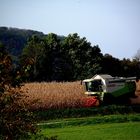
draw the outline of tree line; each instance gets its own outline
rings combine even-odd
[[[123,60],[116,58],[109,54],[103,55],[99,46],[97,45],[93,45],[84,37],[81,38],[77,33],[71,34],[67,36],[61,36],[51,33],[46,35],[41,32],[34,31],[30,30],[24,30],[14,28],[0,27],[0,41],[5,47],[7,51],[11,55],[13,62],[15,66],[15,71],[21,72],[19,73],[23,75],[25,81],[68,81],[81,80],[87,78],[91,78],[95,74],[109,74],[113,76],[126,76],[124,77],[133,76],[140,76],[140,54],[138,50],[136,57],[132,60],[124,58]]]
[[[81,80],[87,78],[91,78],[93,75],[98,74],[104,73],[109,74],[113,76],[126,76],[124,77],[133,76],[139,76],[140,74],[140,63],[138,59],[132,59],[134,60],[126,59],[120,60],[108,54],[103,55],[98,45],[92,46],[90,42],[87,41],[85,37],[81,38],[77,33],[67,35],[69,36],[62,38],[53,33],[48,34],[48,35],[41,37],[35,35],[30,38],[27,43],[22,52],[20,59],[20,67],[24,72],[25,70],[29,81],[68,81]]]

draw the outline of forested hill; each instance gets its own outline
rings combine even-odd
[[[28,38],[29,38],[33,35],[41,36],[45,35],[41,32],[36,31],[32,30],[20,29],[16,28],[0,27],[0,41],[6,48],[9,53],[14,56],[19,56],[21,54],[24,47],[27,42]]]

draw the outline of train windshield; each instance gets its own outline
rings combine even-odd
[[[86,91],[93,92],[102,92],[103,91],[102,87],[102,83],[101,80],[93,80],[95,81],[85,82],[86,87]]]

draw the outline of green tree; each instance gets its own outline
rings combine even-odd
[[[101,69],[101,61],[103,56],[99,47],[98,46],[91,46],[91,43],[87,41],[85,37],[81,38],[79,37],[77,33],[68,35],[66,38],[61,38],[55,34],[54,33],[50,33],[42,38],[33,37],[28,41],[27,45],[23,51],[22,56],[22,66],[28,75],[34,78],[31,80],[56,81],[64,81],[79,80],[90,77],[97,73],[100,73]]]
[[[131,59],[127,59],[123,58],[125,59],[121,60],[121,66],[123,70],[123,76],[127,76],[125,77],[131,76],[135,76],[140,77],[140,63],[137,59],[129,60]]]
[[[80,37],[77,33],[73,33],[75,34],[70,34],[64,39],[62,47],[63,52],[66,54],[68,60],[69,58],[70,62],[70,63],[72,67],[73,72],[73,78],[74,80],[88,78],[86,77],[91,77],[96,73],[100,71],[101,67],[100,68],[100,63],[102,56],[102,55],[98,46],[94,46],[92,47],[90,42],[87,41],[85,37],[81,38]]]
[[[66,56],[64,52],[62,52],[61,47],[63,40],[61,40],[61,38],[55,34],[53,33],[51,33],[47,35],[44,40],[45,40],[46,57],[46,71],[45,69],[46,74],[45,74],[47,79],[49,79],[51,81],[66,81],[71,80],[71,68],[68,61],[67,62]]]
[[[86,75],[90,78],[94,75],[100,73],[101,73],[102,67],[101,68],[101,64],[103,57],[103,56],[100,49],[98,45],[91,47],[91,50],[90,48],[87,54],[88,57],[89,55],[88,61],[89,65],[87,65],[88,67],[88,72],[87,70],[88,74],[87,72],[88,75]],[[85,71],[86,73],[86,70]]]
[[[109,74],[113,76],[123,76],[123,70],[121,65],[121,61],[117,58],[116,58],[109,54],[105,54],[103,57],[102,62],[102,73]]]
[[[59,53],[60,41],[57,36],[56,34],[52,33],[49,34],[44,38],[45,43],[46,57],[46,67],[45,71],[46,69],[46,74],[45,74],[47,79],[50,81],[55,80],[56,80],[58,79],[52,76],[55,75],[56,75],[57,71],[57,66],[56,59],[59,64],[59,59],[60,55]]]
[[[21,58],[21,63],[22,67],[26,73],[29,73],[30,80],[38,80],[38,79],[40,76],[41,70],[45,68],[43,68],[44,64],[43,66],[45,55],[46,55],[45,50],[44,41],[40,38],[37,36],[32,36],[28,41],[26,46],[23,50],[23,52]]]

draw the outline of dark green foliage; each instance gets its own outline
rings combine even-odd
[[[113,76],[135,76],[140,75],[140,72],[139,61],[135,60],[131,61],[127,59],[120,60],[108,54],[104,55],[102,54],[100,49],[98,45],[96,46],[91,46],[90,42],[87,42],[86,38],[80,38],[77,33],[71,34],[70,34],[66,37],[60,39],[60,37],[55,34],[51,33],[41,38],[37,37],[35,37],[39,39],[37,43],[33,37],[28,41],[28,42],[26,46],[23,51],[22,56],[24,62],[28,62],[31,64],[27,65],[27,69],[30,66],[29,78],[30,76],[30,81],[34,80],[39,81],[69,81],[80,80],[88,78],[91,78],[93,75],[103,73],[109,74]],[[42,50],[44,51],[39,51]]]
[[[77,33],[73,34],[69,34],[68,37],[65,38],[62,44],[62,52],[64,53],[71,63],[70,63],[73,68],[73,79],[75,80],[79,80],[91,77],[95,74],[98,73],[100,73],[101,69],[100,64],[102,57],[102,55],[99,47],[97,46],[91,46],[90,42],[87,42],[86,38],[80,38]]]
[[[123,114],[136,113],[140,113],[140,106],[125,106],[121,105],[123,106],[115,105],[109,105],[107,106],[96,107],[90,108],[78,108],[64,109],[60,109],[54,110],[56,109],[49,110],[35,111],[35,113],[37,113],[38,118],[41,120],[43,120],[56,119],[61,118],[74,118],[72,117],[76,118],[81,117],[93,116],[102,115],[119,114]]]
[[[46,35],[40,32],[30,30],[26,30],[18,29],[14,28],[0,27],[0,40],[6,47],[6,48],[12,57],[12,59],[16,67],[20,72],[25,81],[67,81],[82,80],[87,78],[91,78],[94,74],[109,74],[113,76],[124,76],[128,77],[131,76],[135,76],[140,77],[140,63],[138,57],[132,60],[128,59],[119,60],[119,59],[114,57],[109,54],[103,55],[98,45],[92,46],[90,42],[87,41],[85,37],[81,38],[77,33],[71,34],[65,37],[63,36],[59,36],[53,33]],[[20,61],[18,60],[20,55]]]
[[[25,48],[24,47],[22,55],[20,59],[22,69],[20,70],[24,71],[24,72],[29,74],[29,78],[32,77],[31,81],[32,80],[36,80],[39,79],[40,75],[44,69],[43,65],[45,60],[44,61],[45,57],[45,48],[44,43],[41,38],[40,38],[37,36],[31,36],[33,37],[29,39],[27,44]]]
[[[48,63],[46,65],[46,70],[45,68],[46,73],[45,76],[46,74],[46,79],[50,81],[61,81],[70,80],[69,78],[71,75],[71,68],[67,62],[65,58],[67,57],[61,52],[61,43],[62,39],[61,41],[58,36],[55,34],[51,33],[47,35],[44,39],[45,43],[46,55],[46,59]]]
[[[14,28],[0,27],[0,43],[1,41],[3,45],[7,47],[6,48],[8,52],[9,53],[14,56],[19,56],[21,54],[22,50],[27,42],[27,39],[33,35],[35,35],[42,36],[43,34],[43,33],[31,30],[27,30]]]
[[[91,77],[92,75],[100,72],[101,68],[100,63],[101,63],[102,55],[98,46],[96,46],[92,47],[89,42],[87,42],[85,38],[81,38],[76,34],[69,35],[65,38],[60,40],[58,36],[55,34],[51,33],[46,36],[43,37],[45,38],[32,37],[28,42],[26,46],[23,50],[22,57],[21,61],[22,61],[21,65],[25,67],[25,62],[26,64],[26,71],[29,66],[30,66],[30,74],[31,80],[42,81],[42,80],[47,81],[67,81],[78,80],[83,79],[87,77]]]
[[[102,60],[101,66],[102,68],[102,73],[106,73],[111,75],[114,76],[120,76],[124,77],[139,76],[140,74],[140,62],[138,60],[134,59],[133,60],[127,59],[124,58],[123,60],[119,60],[119,59],[112,56],[108,54],[105,54]],[[110,67],[111,65],[111,69]]]
[[[132,60],[132,61],[129,59],[125,59],[125,58],[119,62],[121,62],[121,64],[122,74],[121,72],[122,75],[127,77],[128,75],[131,76],[135,76],[139,77],[140,75],[140,61],[135,59]]]
[[[102,72],[104,73],[111,74],[109,75],[116,76],[122,76],[121,73],[122,75],[122,70],[121,61],[119,59],[115,58],[112,56],[108,54],[105,54],[102,60],[102,69],[103,67]]]

